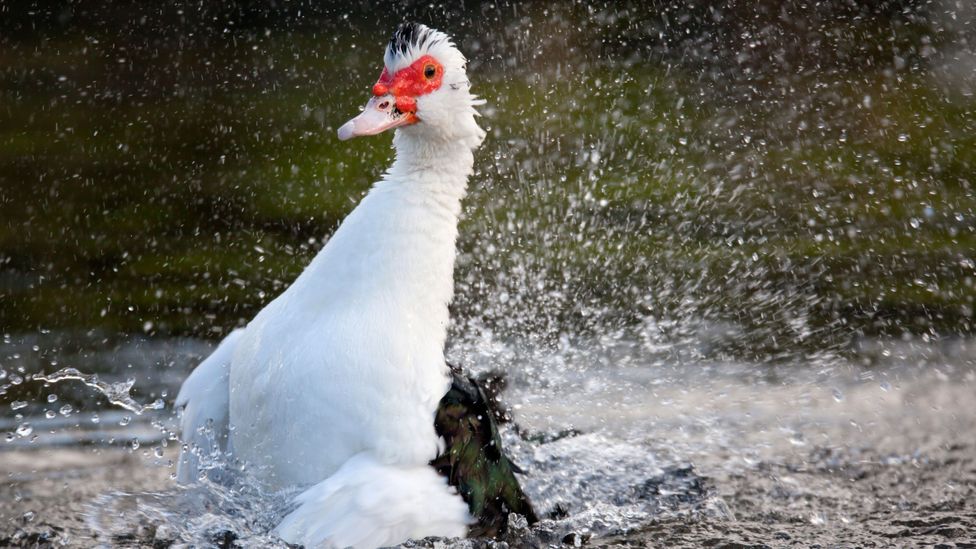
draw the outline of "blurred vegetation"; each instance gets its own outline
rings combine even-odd
[[[324,3],[238,3],[4,2],[0,38],[0,326],[4,332],[89,328],[155,334],[217,335],[245,321],[295,277],[391,160],[388,136],[339,144],[334,130],[358,110],[381,67],[386,36],[404,17],[428,22],[454,34],[468,57],[475,90],[488,100],[483,120],[490,137],[480,151],[462,228],[455,330],[538,334],[546,341],[575,330],[608,332],[653,321],[656,330],[683,330],[692,318],[727,323],[757,352],[773,354],[800,341],[822,346],[861,332],[970,333],[973,325],[976,230],[976,103],[970,7],[952,2],[676,3],[567,4],[466,2],[459,6],[410,2],[382,9]]]

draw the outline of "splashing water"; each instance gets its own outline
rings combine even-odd
[[[109,403],[121,407],[138,415],[148,411],[162,410],[165,406],[163,399],[157,399],[146,405],[139,403],[129,395],[136,379],[129,379],[123,382],[110,383],[101,380],[97,374],[85,374],[75,368],[67,367],[50,374],[34,374],[30,379],[52,384],[64,381],[81,381],[87,386],[96,390],[106,397]]]
[[[113,545],[131,541],[135,532],[140,541],[151,546],[168,546],[180,542],[206,547],[215,546],[228,546],[234,541],[240,539],[255,547],[288,547],[270,532],[288,507],[294,492],[271,494],[262,492],[256,483],[249,482],[244,477],[232,484],[221,484],[205,478],[195,487],[156,493],[135,494],[116,492],[100,495],[86,510],[86,522],[102,543]]]
[[[508,540],[516,546],[537,546],[558,540],[625,533],[652,519],[683,517],[734,520],[732,512],[711,486],[692,466],[655,458],[646,447],[599,433],[558,435],[542,441],[525,441],[508,428],[506,446],[513,458],[530,472],[521,481],[544,520],[529,529],[515,516]],[[199,455],[204,472],[196,485],[153,493],[110,493],[99,496],[86,510],[87,524],[102,543],[111,544],[137,536],[139,542],[151,545],[178,543],[209,545],[236,542],[265,547],[289,547],[270,532],[294,506],[292,500],[301,490],[291,489],[275,493],[264,492],[246,470],[235,467],[214,454]],[[484,540],[451,540],[451,547],[483,547]],[[416,547],[419,542],[411,541],[399,547]],[[233,467],[233,474],[224,474]]]

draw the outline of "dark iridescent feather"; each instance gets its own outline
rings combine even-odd
[[[521,472],[502,452],[497,423],[506,419],[504,413],[495,406],[485,390],[474,379],[463,375],[460,369],[452,367],[453,382],[450,390],[440,401],[435,420],[436,431],[446,442],[445,452],[430,463],[439,473],[447,477],[449,484],[456,487],[469,506],[470,513],[479,521],[468,530],[471,536],[497,536],[505,531],[509,513],[513,512],[525,516],[530,525],[538,520],[530,502],[522,490],[514,473]]]

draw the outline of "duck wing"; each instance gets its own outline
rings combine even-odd
[[[197,481],[202,468],[207,470],[220,461],[229,448],[229,380],[232,356],[238,340],[245,330],[239,329],[227,335],[210,356],[197,366],[182,385],[174,404],[181,411],[181,439],[183,444],[177,466],[177,481],[183,485]]]
[[[470,514],[478,521],[469,529],[469,535],[494,537],[505,532],[509,513],[524,515],[530,524],[537,522],[538,518],[528,498],[523,491],[514,473],[522,471],[504,455],[497,425],[506,418],[487,391],[473,378],[467,376],[458,368],[452,366],[452,386],[440,402],[435,418],[436,433],[446,441],[445,450],[430,463],[440,474],[447,478],[449,485],[455,486],[469,507]]]

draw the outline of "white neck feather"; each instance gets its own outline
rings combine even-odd
[[[453,272],[458,220],[467,182],[474,166],[471,140],[432,140],[428,134],[399,132],[395,138],[396,160],[383,177],[344,221],[306,271],[295,282],[295,290],[306,300],[302,306],[320,307],[323,314],[350,314],[364,330],[406,338],[416,350],[408,360],[422,362],[413,367],[443,367],[443,349],[449,320],[448,307],[453,295]],[[428,364],[432,359],[440,364]]]

